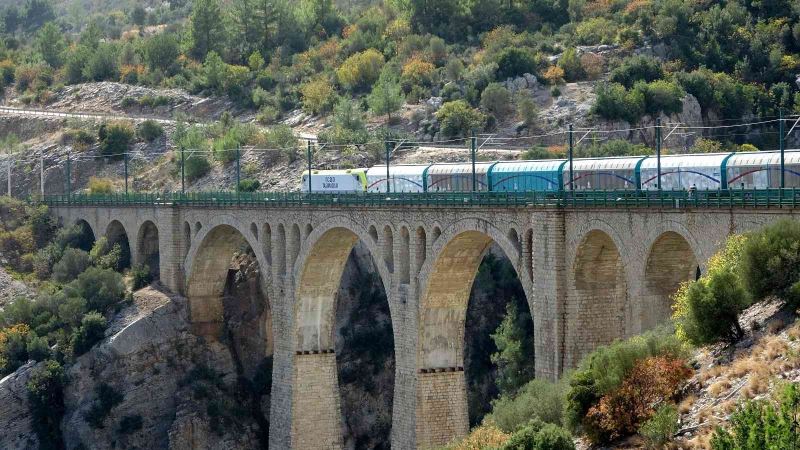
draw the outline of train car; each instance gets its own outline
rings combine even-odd
[[[425,192],[427,170],[431,165],[412,165],[389,165],[389,187],[391,192]],[[369,168],[366,173],[367,185],[367,192],[376,193],[387,192],[387,174],[385,165],[380,165]]]
[[[426,176],[426,192],[467,192],[472,191],[472,163],[437,163],[432,165],[427,169]],[[488,172],[496,163],[492,162],[480,162],[475,164],[476,186],[476,191],[489,191]]]
[[[699,190],[714,190],[723,189],[725,185],[725,174],[723,167],[727,159],[731,157],[732,153],[711,153],[701,154],[661,155],[661,190],[687,190],[694,187]],[[640,165],[641,190],[658,190],[658,178],[657,157],[649,156]]]
[[[564,190],[637,190],[639,186],[639,166],[646,157],[637,156],[632,157],[581,158],[573,160],[573,174],[570,173],[569,162],[565,163],[562,168],[562,186]]]
[[[345,193],[362,192],[366,191],[367,180],[366,177],[367,169],[360,168],[356,169],[336,170],[312,170],[311,175],[311,193]],[[305,192],[309,192],[308,171],[305,171],[301,178],[301,190]]]
[[[490,168],[488,175],[490,190],[499,192],[510,191],[558,191],[562,188],[561,171],[568,160],[560,159],[540,160],[506,161],[499,162]]]
[[[727,189],[752,189],[781,188],[780,173],[780,151],[762,151],[760,152],[745,152],[733,154],[727,161],[724,168],[726,175]],[[786,150],[784,156],[785,188],[800,188],[800,150]]]

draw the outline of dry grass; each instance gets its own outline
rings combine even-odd
[[[794,341],[800,338],[800,322],[796,322],[787,332],[787,336],[789,337],[790,341]]]
[[[446,446],[446,450],[477,450],[485,448],[492,448],[501,446],[508,440],[510,436],[495,426],[489,425],[482,425],[472,430],[469,435],[459,442]]]
[[[731,386],[730,382],[726,378],[722,378],[711,385],[708,389],[709,394],[714,397],[719,397],[723,393],[728,391]]]
[[[772,336],[764,345],[765,351],[761,354],[768,360],[774,360],[786,354],[788,347],[787,343],[784,340],[777,336]]]
[[[697,402],[697,396],[693,394],[689,394],[687,397],[682,400],[678,406],[678,410],[681,415],[686,414],[691,411],[692,406]]]
[[[717,365],[709,369],[705,370],[700,373],[698,378],[702,383],[706,383],[709,379],[717,378],[723,371],[725,367]]]

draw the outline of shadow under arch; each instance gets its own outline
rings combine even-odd
[[[151,275],[156,279],[160,279],[160,251],[159,232],[157,227],[153,221],[147,220],[140,225],[137,235],[137,243],[136,247],[137,255],[135,259],[138,264],[143,264],[148,266]]]
[[[573,367],[584,356],[600,345],[607,344],[627,335],[626,314],[628,307],[627,279],[619,249],[610,235],[599,229],[592,229],[583,238],[577,248],[570,277],[571,285],[568,290],[567,309],[567,345],[565,367]]]
[[[83,219],[79,219],[74,221],[74,226],[79,227],[79,234],[76,236],[75,241],[72,246],[88,252],[92,249],[96,241],[97,235],[89,222]]]
[[[272,401],[274,372],[272,361],[274,353],[275,332],[273,328],[273,311],[267,287],[269,269],[264,260],[260,245],[250,233],[243,233],[235,226],[225,223],[206,227],[197,235],[194,243],[187,256],[188,281],[186,291],[189,307],[189,316],[192,333],[210,340],[225,338],[223,342],[237,355],[234,359],[241,384],[243,378],[252,383],[258,377],[257,373],[262,371],[271,380],[265,383],[270,388],[259,395],[269,396],[265,405]],[[264,423],[260,424],[260,433],[263,446],[268,442],[270,422],[267,415]],[[250,404],[250,410],[257,402],[259,415],[270,413],[269,409],[262,411],[258,394],[255,399],[245,398]],[[225,327],[225,318],[233,321],[236,327]],[[253,269],[252,259],[257,267],[255,271],[247,270],[247,266]],[[250,395],[262,388],[254,385],[255,390]]]
[[[467,382],[464,367],[465,341],[465,329],[469,299],[480,265],[491,246],[495,243],[510,261],[525,293],[527,306],[531,306],[528,272],[520,271],[521,254],[505,233],[479,220],[477,223],[464,223],[446,230],[434,243],[433,258],[425,263],[422,273],[426,274],[420,299],[417,365],[418,369],[416,427],[417,446],[421,448],[441,446],[468,433],[469,415],[467,397]]]
[[[355,224],[334,219],[315,227],[303,243],[294,270],[296,283],[294,308],[295,312],[295,336],[292,427],[292,445],[296,448],[343,448],[342,401],[340,394],[336,344],[336,314],[343,274],[355,247],[360,243],[369,255],[380,277],[380,282],[387,297],[390,292],[386,269],[381,263],[383,259],[370,235]],[[396,342],[392,326],[392,354]],[[389,301],[389,316],[393,315],[391,301]]]
[[[672,297],[680,287],[681,283],[696,279],[700,271],[700,267],[696,256],[690,244],[686,238],[677,232],[673,231],[666,231],[657,237],[650,247],[644,271],[644,291],[642,299],[640,322],[642,331],[650,329],[668,320],[672,313]]]
[[[117,220],[112,220],[108,225],[106,229],[105,236],[108,242],[109,248],[113,248],[114,245],[119,245],[121,252],[120,262],[119,265],[120,269],[126,269],[131,267],[131,251],[128,233],[121,222]]]

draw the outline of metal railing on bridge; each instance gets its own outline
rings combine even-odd
[[[326,194],[299,192],[233,192],[229,191],[184,193],[178,192],[51,195],[30,199],[54,206],[165,206],[180,205],[201,207],[228,206],[244,206],[248,207],[267,206],[321,206],[325,207],[348,206],[378,207],[393,206],[456,207],[546,207],[569,208],[662,208],[667,209],[688,208],[796,208],[800,203],[800,190],[792,189],[751,189],[703,191],[591,191],[587,190],[565,191],[420,193],[372,193]]]

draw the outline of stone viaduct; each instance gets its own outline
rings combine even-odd
[[[129,240],[133,263],[146,262],[158,269],[162,283],[188,297],[192,326],[197,334],[213,340],[219,332],[223,314],[222,295],[232,255],[250,246],[261,268],[262,287],[270,303],[272,339],[273,365],[270,448],[309,449],[342,447],[341,419],[333,332],[337,293],[345,264],[354,245],[360,241],[370,252],[387,294],[393,327],[396,365],[392,419],[392,447],[398,449],[425,448],[440,445],[469,432],[465,373],[463,367],[465,316],[470,290],[479,265],[487,249],[495,242],[511,261],[525,291],[534,322],[536,377],[557,378],[595,347],[645,330],[670,317],[671,297],[680,282],[694,278],[729,233],[745,231],[796,212],[785,209],[532,208],[526,207],[283,206],[197,207],[164,204],[151,206],[55,206],[52,211],[66,224],[84,221],[97,237],[105,235],[112,241]]]

